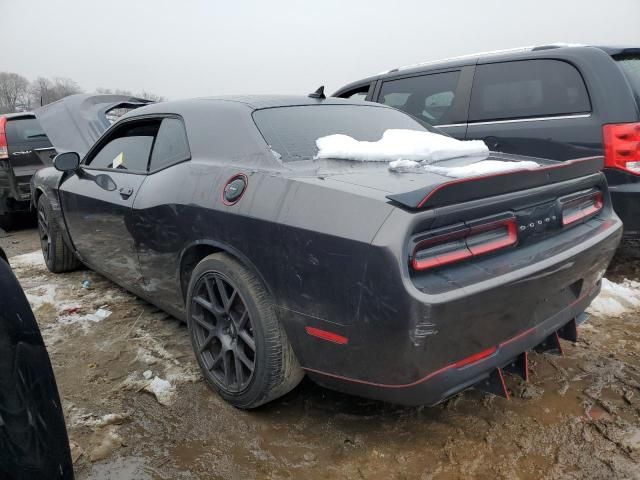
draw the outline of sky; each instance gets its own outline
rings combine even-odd
[[[308,93],[323,84],[329,93],[348,83],[398,66],[488,50],[562,42],[592,44],[628,44],[640,46],[640,0],[509,0],[386,1],[372,0],[324,0],[320,2],[288,0],[172,0],[0,0],[0,30],[3,40],[0,50],[0,71],[18,72],[31,80],[38,76],[72,78],[87,92],[100,87],[152,92],[173,99],[227,94]]]

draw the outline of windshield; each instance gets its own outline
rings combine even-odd
[[[637,102],[640,108],[640,53],[635,55],[627,55],[614,58],[623,71],[632,89]]]
[[[301,106],[272,108],[255,111],[253,115],[254,120],[264,138],[276,155],[284,162],[313,159],[318,152],[316,139],[334,134],[344,134],[360,141],[378,141],[387,129],[405,129],[421,131],[429,130],[439,133],[433,128],[418,122],[410,116],[397,110],[375,106],[359,105],[311,105]]]

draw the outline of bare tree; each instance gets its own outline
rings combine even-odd
[[[134,95],[130,90],[119,89],[97,88],[95,93],[106,94],[112,94],[121,95],[132,96],[145,99],[150,100],[154,102],[161,102],[166,101],[166,97],[148,92],[142,91]]]
[[[137,96],[137,97],[153,101],[154,102],[163,102],[167,100],[166,97],[152,93],[144,91],[141,92],[135,95]]]
[[[48,104],[70,95],[83,92],[75,81],[68,78],[60,77],[56,77],[52,80],[44,77],[39,77],[31,83],[30,93],[31,95],[31,105],[35,107]]]
[[[48,78],[42,77],[37,77],[31,84],[30,88],[31,104],[32,108],[50,103],[54,101],[53,96],[53,84]]]
[[[28,90],[29,84],[28,80],[24,77],[15,73],[7,72],[0,72],[0,113],[10,113],[25,108],[28,102]]]

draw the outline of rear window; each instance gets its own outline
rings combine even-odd
[[[409,116],[397,110],[373,106],[341,105],[319,105],[315,106],[284,107],[256,110],[253,115],[255,123],[276,156],[285,162],[312,159],[318,152],[315,142],[318,138],[334,134],[344,134],[360,141],[378,141],[387,129],[408,129],[422,131],[426,128]]]
[[[15,119],[7,121],[6,128],[7,141],[9,144],[16,143],[23,143],[33,141],[40,141],[48,139],[36,118],[26,118],[24,119]]]
[[[632,89],[638,105],[640,106],[640,54],[638,55],[618,57],[614,58],[624,73]]]
[[[480,65],[476,66],[469,115],[469,121],[497,120],[585,113],[590,112],[591,108],[587,91],[583,80],[576,68],[566,62],[555,60],[529,60]]]

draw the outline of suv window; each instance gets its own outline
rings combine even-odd
[[[166,118],[162,120],[153,149],[151,156],[150,167],[151,171],[159,170],[170,165],[190,158],[190,153],[185,128],[181,120],[174,118]]]
[[[385,81],[382,86],[380,96],[380,102],[387,105],[400,109],[419,119],[435,125],[449,123],[453,106],[454,106],[455,94],[460,72],[453,72],[439,73],[395,80]]]
[[[475,72],[469,114],[469,121],[482,121],[572,114],[589,112],[591,108],[587,91],[583,80],[576,68],[566,62],[557,60],[528,60],[478,65]]]
[[[7,141],[9,144],[22,143],[33,141],[47,140],[47,137],[36,118],[24,118],[22,119],[14,119],[7,121],[6,130]]]
[[[160,120],[153,120],[123,125],[107,138],[106,143],[85,163],[91,167],[98,168],[114,169],[135,172],[146,172],[152,145],[160,124]]]

